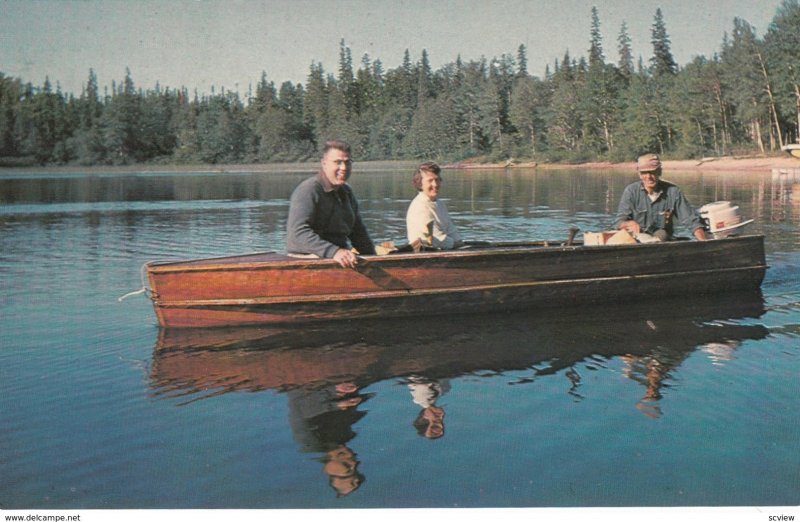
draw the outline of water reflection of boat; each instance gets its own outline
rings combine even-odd
[[[744,294],[722,305],[710,302],[660,302],[648,306],[572,309],[550,314],[486,314],[478,321],[467,322],[448,317],[393,321],[363,321],[289,328],[162,329],[154,351],[150,380],[154,396],[189,402],[228,392],[274,390],[285,393],[289,408],[289,423],[300,451],[317,454],[336,494],[350,494],[364,479],[356,453],[351,446],[356,433],[353,427],[366,413],[367,401],[376,399],[364,389],[374,383],[395,379],[408,385],[413,401],[421,407],[414,424],[420,435],[433,439],[444,435],[444,411],[435,401],[447,388],[447,380],[465,375],[492,376],[514,371],[511,383],[520,384],[554,375],[564,375],[566,392],[581,398],[581,362],[591,364],[618,357],[624,364],[624,374],[644,386],[638,406],[648,416],[660,416],[659,401],[671,374],[693,351],[706,350],[715,363],[723,362],[745,340],[766,337],[766,327],[737,319],[759,317],[764,311],[761,295]]]
[[[537,374],[554,373],[592,356],[611,357],[630,354],[648,354],[656,347],[688,353],[706,344],[763,337],[767,331],[761,326],[736,324],[725,320],[759,316],[764,312],[761,294],[744,293],[721,304],[711,300],[683,302],[660,301],[656,304],[625,306],[575,308],[551,313],[490,314],[481,316],[479,321],[466,322],[457,317],[442,316],[397,320],[371,320],[313,324],[302,327],[250,327],[195,329],[162,329],[154,351],[152,383],[158,393],[186,393],[273,389],[281,391],[350,382],[363,386],[386,379],[415,374],[433,378],[452,377],[483,370],[503,371],[537,367],[544,362],[549,363],[547,369],[536,369]],[[706,324],[711,321],[724,321],[711,327]]]

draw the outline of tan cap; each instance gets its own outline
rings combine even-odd
[[[655,171],[660,169],[662,165],[658,155],[650,153],[640,156],[637,161],[637,170],[640,172],[650,172]]]

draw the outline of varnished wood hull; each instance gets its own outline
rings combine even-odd
[[[304,260],[271,253],[181,262],[147,264],[147,273],[160,325],[173,328],[226,326],[256,324],[282,324],[360,318],[398,317],[425,314],[471,313],[544,307],[549,308],[676,296],[699,297],[760,288],[766,268],[762,236],[745,236],[703,242],[685,241],[651,244],[595,247],[523,245],[442,252],[365,257],[356,270],[342,268],[331,260]]]

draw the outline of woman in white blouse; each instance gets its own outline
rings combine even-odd
[[[442,180],[440,173],[442,169],[434,162],[425,162],[419,166],[413,178],[413,183],[419,192],[409,205],[406,218],[407,224],[407,237],[410,244],[419,241],[422,245],[434,247],[440,249],[453,249],[462,245],[462,238],[449,216],[445,203],[438,198]]]

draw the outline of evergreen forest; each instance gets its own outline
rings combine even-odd
[[[323,141],[336,137],[350,142],[357,160],[430,159],[447,163],[475,158],[487,161],[583,162],[588,161],[628,161],[645,151],[658,152],[670,159],[772,153],[800,136],[800,0],[783,0],[762,37],[747,21],[736,17],[713,57],[699,56],[681,66],[673,58],[667,24],[660,9],[655,11],[651,28],[651,48],[636,57],[625,22],[620,26],[614,43],[618,62],[607,61],[599,10],[593,7],[585,56],[566,53],[548,65],[543,78],[529,74],[525,45],[498,57],[464,60],[460,57],[433,71],[426,50],[413,59],[407,49],[400,66],[386,71],[380,61],[364,54],[356,64],[344,40],[340,42],[338,70],[332,71],[313,61],[305,83],[282,82],[279,86],[266,75],[244,95],[224,89],[201,95],[186,88],[137,88],[128,69],[124,79],[102,89],[92,68],[80,94],[65,93],[47,77],[40,87],[0,72],[0,166],[55,165],[195,164],[258,163],[314,160]]]

